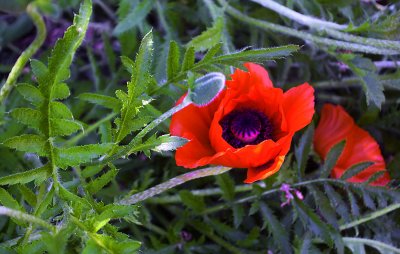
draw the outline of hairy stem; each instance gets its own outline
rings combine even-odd
[[[267,31],[272,31],[295,37],[318,44],[324,45],[326,47],[334,47],[342,49],[351,50],[357,52],[385,55],[395,55],[400,54],[399,50],[390,49],[373,46],[368,45],[337,40],[316,36],[312,34],[295,29],[272,23],[252,18],[244,14],[232,7],[227,4],[225,0],[218,0],[225,8],[226,12],[233,17],[241,21],[250,25],[255,26]]]
[[[227,172],[231,168],[223,167],[208,167],[210,168],[205,168],[193,171],[173,178],[167,181],[144,191],[123,199],[119,201],[119,204],[129,205],[130,204],[135,204],[139,202],[147,199],[175,187],[184,183],[195,179],[213,175],[218,175]]]
[[[377,211],[371,213],[356,220],[346,224],[339,226],[340,230],[343,230],[354,227],[361,224],[379,217],[391,212],[395,210],[400,208],[400,203],[395,203],[397,204],[393,204],[386,207]]]
[[[183,102],[178,105],[177,105],[166,112],[156,119],[154,120],[138,133],[131,141],[131,142],[122,149],[121,149],[112,155],[108,157],[89,163],[85,164],[85,166],[99,165],[108,163],[113,161],[123,156],[129,155],[130,154],[136,151],[135,148],[138,144],[140,142],[141,142],[143,137],[161,123],[174,114],[179,111],[191,104],[192,102],[188,100],[184,100]]]
[[[56,227],[39,218],[22,212],[17,210],[11,209],[7,207],[3,206],[0,206],[0,215],[4,215],[8,216],[17,220],[24,221],[29,223],[36,224],[44,228],[46,228],[54,232],[56,231]]]
[[[343,30],[347,28],[347,25],[343,25],[327,21],[322,20],[301,14],[290,9],[278,3],[271,0],[250,0],[257,3],[265,7],[278,13],[279,14],[299,23],[311,27],[328,28],[338,30]]]
[[[341,40],[363,44],[381,48],[383,49],[388,48],[396,50],[400,50],[400,43],[395,41],[377,39],[373,38],[367,38],[353,35],[343,32],[336,30],[343,30],[347,28],[347,25],[341,25],[311,17],[298,13],[278,3],[271,0],[251,0],[269,9],[274,11],[279,14],[299,23],[320,31],[324,31],[328,35],[334,38]]]
[[[171,195],[167,196],[159,197],[154,197],[146,201],[150,203],[161,204],[176,203],[181,201],[179,195]],[[200,196],[207,196],[222,195],[223,191],[219,188],[207,188],[209,189],[192,190],[191,192],[193,195]],[[245,192],[253,190],[253,186],[255,185],[259,185],[261,187],[265,187],[265,186],[264,182],[258,182],[260,183],[251,184],[247,184],[239,185],[235,186],[235,188],[234,192],[237,193]]]
[[[43,43],[46,37],[46,27],[42,17],[34,5],[35,4],[29,4],[26,10],[28,14],[32,20],[37,30],[37,34],[34,40],[21,54],[12,68],[6,81],[2,87],[0,91],[0,104],[4,103],[7,97],[12,90],[14,86],[17,79],[21,73],[25,65],[33,54],[35,54],[40,47]]]

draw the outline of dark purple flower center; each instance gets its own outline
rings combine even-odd
[[[254,145],[268,139],[272,139],[272,125],[267,117],[262,112],[252,109],[237,109],[239,110],[234,110],[222,118],[219,123],[221,126],[223,131],[222,136],[226,142],[235,148],[240,148],[246,145]]]

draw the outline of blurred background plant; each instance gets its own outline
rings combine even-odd
[[[180,0],[168,1],[146,0],[84,1],[80,11],[81,0],[52,1],[38,0],[0,1],[0,79],[2,83],[0,95],[0,205],[0,226],[1,252],[8,253],[132,253],[139,250],[144,253],[327,253],[400,253],[400,199],[399,194],[400,138],[400,5],[399,1],[321,0],[271,1]],[[272,177],[252,185],[242,185],[245,170],[238,170],[189,182],[181,175],[188,171],[176,166],[172,152],[186,141],[169,135],[168,116],[180,109],[173,104],[189,89],[203,85],[198,78],[210,72],[222,72],[228,77],[234,67],[242,68],[245,61],[264,63],[275,85],[286,90],[295,85],[308,81],[316,90],[316,110],[326,102],[343,105],[361,127],[369,131],[379,143],[392,179],[389,188],[377,188],[364,184],[351,184],[342,179],[330,179],[328,175],[340,153],[334,151],[324,164],[312,150],[313,124],[297,135],[281,170]],[[167,192],[155,197],[146,196],[138,200],[134,194],[166,181],[172,185],[162,185]],[[286,200],[288,193],[280,189],[285,182],[295,194],[301,193],[303,199]],[[214,96],[212,91],[200,98],[192,96],[188,103],[202,104]],[[204,175],[219,174],[227,170],[212,168]],[[213,85],[222,88],[223,79],[219,78]]]

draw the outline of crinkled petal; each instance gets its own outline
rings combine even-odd
[[[264,165],[254,168],[249,168],[247,172],[247,177],[245,181],[243,182],[248,183],[252,183],[256,181],[264,179],[279,171],[279,170],[282,165],[284,161],[285,157],[283,154],[282,156],[278,156],[274,158],[275,159],[269,162],[268,162]]]
[[[183,146],[177,149],[176,156],[176,160],[178,165],[192,168],[197,167],[196,161],[202,158],[215,154],[215,151],[212,147],[209,141],[209,128],[215,112],[219,104],[224,92],[222,92],[213,102],[208,105],[203,107],[199,107],[192,104],[174,114],[172,117],[170,125],[170,131],[171,135],[187,138],[189,142]],[[177,103],[177,104],[181,103],[186,95],[183,95]]]
[[[282,127],[283,129],[286,125],[289,130],[294,132],[299,130],[303,128],[310,123],[315,112],[314,107],[314,88],[307,83],[298,86],[290,89],[284,93],[283,108],[284,113],[286,122],[282,122],[283,126]]]
[[[378,144],[374,138],[366,131],[357,126],[351,116],[340,106],[325,104],[321,112],[321,119],[315,131],[314,140],[314,145],[316,152],[320,155],[322,159],[325,159],[330,149],[336,144],[342,140],[346,141],[345,147],[331,174],[335,178],[340,178],[345,171],[356,164],[369,161],[375,163],[347,181],[351,182],[356,182],[358,183],[367,181],[371,176],[380,171],[384,171],[385,174],[372,183],[372,185],[386,185],[390,180],[389,174],[385,171],[386,165]]]

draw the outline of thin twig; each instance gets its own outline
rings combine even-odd
[[[31,44],[25,50],[19,57],[16,62],[12,68],[6,81],[2,87],[0,91],[0,104],[5,102],[6,98],[12,90],[14,86],[16,81],[21,73],[25,65],[32,56],[36,53],[43,43],[46,37],[46,27],[43,19],[34,4],[29,4],[26,10],[28,14],[32,20],[37,30],[37,34],[35,38]]]
[[[193,171],[173,178],[167,181],[144,191],[123,199],[118,202],[120,204],[127,205],[131,204],[135,204],[166,191],[177,186],[189,181],[200,178],[213,175],[218,175],[227,172],[231,168],[223,167],[208,167],[210,168],[205,168]]]

